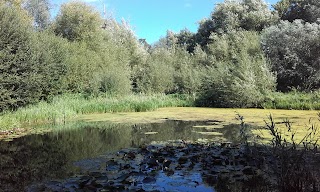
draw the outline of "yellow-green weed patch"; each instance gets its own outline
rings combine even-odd
[[[254,126],[261,127],[261,129],[256,129],[252,130],[254,135],[259,135],[260,138],[269,140],[271,137],[267,129],[265,129],[266,125],[269,121],[268,116],[272,116],[280,132],[289,139],[291,138],[291,134],[287,133],[284,121],[289,120],[292,124],[292,129],[295,134],[296,141],[300,141],[307,134],[307,128],[311,126],[311,125],[320,126],[320,122],[318,119],[318,111],[292,110],[259,109],[241,109],[219,108],[205,108],[183,107],[173,107],[169,108],[161,108],[157,110],[148,112],[139,112],[117,113],[93,114],[81,116],[79,119],[91,122],[98,121],[107,121],[115,123],[130,123],[134,124],[143,123],[161,122],[168,119],[173,120],[196,121],[208,121],[213,122],[212,125],[208,125],[206,128],[210,129],[221,128],[225,125],[232,124],[240,124],[240,121],[236,119],[238,113],[239,114],[244,117],[245,124],[249,124]],[[203,129],[204,127],[195,126]]]
[[[289,119],[295,126],[304,126],[308,124],[310,120],[316,122],[318,117],[317,115],[318,111],[290,110],[260,109],[241,109],[219,108],[206,108],[184,107],[173,107],[169,108],[161,108],[154,111],[144,112],[135,112],[115,113],[93,114],[87,115],[83,115],[78,118],[79,120],[92,121],[108,121],[116,123],[142,123],[159,122],[168,119],[174,120],[195,121],[216,121],[220,124],[225,124],[240,123],[236,118],[237,114],[243,115],[246,123],[259,126],[265,126],[265,120],[267,120],[269,115],[272,115],[276,123],[281,125],[281,124],[285,119]]]

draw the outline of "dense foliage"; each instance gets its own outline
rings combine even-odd
[[[54,19],[50,20],[50,5],[48,0],[5,0],[0,2],[0,111],[11,110],[42,100],[52,100],[53,96],[68,93],[79,93],[89,97],[105,95],[126,95],[134,93],[159,93],[170,94],[174,93],[191,95],[198,105],[221,107],[262,107],[264,102],[270,102],[270,94],[275,91],[289,91],[293,90],[312,91],[320,89],[320,64],[319,51],[320,47],[319,4],[317,0],[282,0],[273,6],[275,10],[271,11],[263,0],[230,0],[217,4],[209,17],[202,20],[196,33],[184,29],[177,33],[170,31],[156,43],[149,45],[145,40],[137,38],[126,21],[119,22],[112,18],[103,18],[94,8],[80,1],[72,1],[62,5],[58,14]]]
[[[42,66],[37,62],[33,56],[34,46],[34,40],[32,31],[29,23],[24,19],[26,15],[22,12],[19,12],[16,8],[2,5],[0,3],[0,78],[0,110],[8,109],[9,108],[14,109],[22,105],[33,102],[40,98],[40,91],[39,85],[41,85],[43,81],[41,71]]]
[[[274,5],[273,6],[277,11],[279,15],[282,20],[287,20],[291,22],[297,19],[301,19],[307,22],[313,23],[318,21],[320,17],[320,1],[316,0],[281,0]]]
[[[262,36],[263,37],[262,42],[263,48],[267,56],[271,61],[273,70],[277,72],[278,86],[278,90],[285,91],[290,90],[291,87],[301,90],[312,90],[320,88],[320,40],[320,25],[315,23],[307,23],[301,20],[296,20],[291,23],[287,21],[282,21],[277,25],[267,28],[264,32]]]
[[[99,39],[99,32],[101,31],[100,27],[102,23],[101,17],[98,12],[94,10],[94,8],[84,3],[80,2],[73,1],[69,3],[63,4],[54,24],[53,27],[56,34],[71,41],[85,41],[88,43],[95,42],[97,37]]]
[[[33,24],[36,29],[41,30],[45,29],[49,26],[50,22],[50,4],[49,0],[40,0],[42,1],[36,0],[26,0],[23,4],[23,6],[24,8],[33,19]]]
[[[270,11],[267,5],[263,0],[243,0],[239,1],[233,0],[229,1],[227,0],[222,3],[218,3],[215,8],[210,17],[201,21],[199,27],[198,32],[196,35],[197,40],[203,46],[210,43],[210,36],[213,32],[218,33],[227,33],[234,30],[262,31],[262,29],[275,23],[278,17]]]
[[[270,91],[273,91],[275,83],[273,75],[270,71],[268,62],[264,57],[259,42],[259,35],[255,32],[249,32],[234,32],[226,34],[212,36],[213,43],[209,47],[209,53],[212,57],[214,64],[207,67],[208,71],[204,80],[199,101],[201,105],[206,106],[231,107],[256,107],[260,106],[266,94]]]

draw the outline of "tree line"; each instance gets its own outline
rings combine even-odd
[[[281,0],[270,8],[263,0],[229,0],[216,5],[210,16],[199,22],[198,30],[194,33],[186,29],[176,33],[170,31],[151,46],[145,41],[136,37],[127,21],[118,22],[112,17],[103,19],[97,10],[84,2],[72,1],[62,5],[57,16],[51,21],[50,16],[50,0],[3,0],[0,5],[0,111],[11,110],[43,100],[48,100],[57,95],[68,93],[80,93],[88,97],[104,94],[117,95],[140,93],[188,94],[194,96],[197,105],[202,106],[229,107],[259,107],[269,93],[276,91],[287,92],[292,90],[311,91],[320,89],[320,2],[316,0]]]

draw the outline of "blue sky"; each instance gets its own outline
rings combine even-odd
[[[198,22],[202,19],[208,17],[214,8],[215,4],[223,2],[223,0],[81,0],[96,7],[101,13],[103,16],[103,6],[105,3],[106,7],[107,13],[112,15],[119,20],[123,18],[130,23],[138,38],[145,38],[149,44],[156,42],[161,37],[165,36],[167,30],[178,32],[183,29],[186,28],[193,32],[197,32]],[[70,0],[54,0],[55,8],[57,8],[61,4]],[[278,0],[268,0],[267,3],[274,4]]]

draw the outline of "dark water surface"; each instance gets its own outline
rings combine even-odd
[[[83,174],[87,171],[101,170],[105,169],[105,155],[109,153],[115,152],[121,149],[137,147],[145,144],[147,145],[156,141],[180,140],[203,141],[235,141],[239,134],[239,125],[228,125],[221,128],[214,128],[213,125],[219,125],[219,122],[168,121],[161,123],[156,123],[137,125],[109,124],[101,122],[97,123],[90,123],[80,122],[73,125],[66,125],[60,129],[52,132],[40,135],[31,135],[15,139],[12,141],[0,141],[0,181],[1,191],[25,191],[32,184],[43,181],[63,179],[79,174]],[[176,184],[185,182],[189,179],[198,182],[202,182],[200,177],[197,173],[193,173],[188,176],[176,175],[170,178],[160,177],[157,181],[157,185],[161,186],[168,191],[215,191],[211,186],[200,185],[196,188],[190,184],[190,186]],[[172,179],[175,181],[175,185],[170,185]]]

